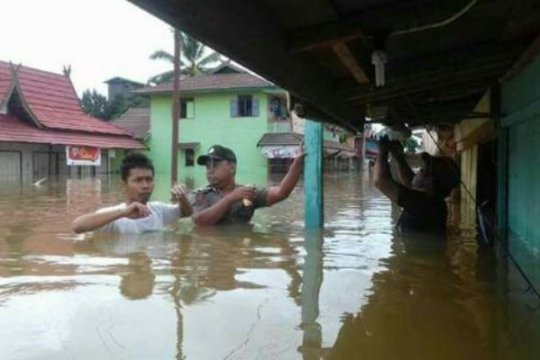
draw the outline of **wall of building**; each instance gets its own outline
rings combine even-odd
[[[109,168],[107,151],[102,149],[102,159],[101,166],[94,168],[90,166],[67,166],[66,161],[66,153],[65,146],[61,145],[34,144],[18,143],[0,143],[0,182],[20,182],[27,183],[36,181],[44,177],[60,175],[61,176],[91,176],[95,174],[107,173]]]
[[[249,94],[245,92],[228,92],[219,94],[202,94],[193,96],[194,102],[193,117],[180,120],[179,130],[179,143],[200,143],[195,150],[195,158],[207,151],[209,147],[215,144],[219,144],[229,147],[235,151],[238,161],[238,174],[237,179],[240,183],[259,184],[266,184],[268,168],[267,160],[257,147],[257,143],[263,134],[268,132],[267,95],[262,92],[252,93],[259,103],[259,115],[255,117],[231,117],[231,100],[237,96]],[[171,95],[167,96],[154,96],[151,101],[151,134],[149,142],[150,149],[149,155],[154,162],[156,173],[162,176],[169,176],[171,165],[171,143],[172,139],[171,102]],[[180,149],[178,159],[179,179],[190,182],[197,186],[205,183],[205,168],[197,165],[189,167],[185,166],[185,152]]]
[[[539,155],[540,123],[540,57],[538,57],[517,75],[503,83],[501,87],[501,112],[504,116],[501,121],[500,141],[502,145],[499,167],[508,170],[500,180],[501,187],[506,195],[499,204],[499,209],[505,216],[503,220],[507,232],[509,249],[536,286],[540,289],[540,221],[540,159]]]

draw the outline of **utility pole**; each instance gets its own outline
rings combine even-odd
[[[171,180],[171,186],[178,182],[178,153],[179,131],[179,120],[181,115],[180,98],[180,65],[181,43],[181,37],[179,29],[174,29],[174,62],[173,83],[172,106],[172,133]]]

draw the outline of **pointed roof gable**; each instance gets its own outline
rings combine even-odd
[[[15,81],[25,108],[30,112],[30,116],[40,125],[47,128],[69,130],[73,130],[97,133],[125,135],[128,134],[125,130],[101,120],[92,117],[83,113],[77,95],[69,78],[63,75],[53,73],[21,66],[17,72]]]
[[[83,113],[77,96],[70,79],[66,76],[0,61],[0,115],[2,122],[2,132],[0,141],[23,142],[77,144],[83,144],[108,148],[142,148],[141,144],[132,137],[130,131],[90,116]],[[17,103],[13,114],[5,114],[11,99]]]

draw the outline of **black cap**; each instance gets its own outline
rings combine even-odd
[[[225,160],[231,162],[236,163],[236,157],[233,151],[226,147],[219,145],[214,145],[209,148],[206,155],[202,155],[198,157],[197,162],[200,165],[206,165],[209,159],[221,160]]]

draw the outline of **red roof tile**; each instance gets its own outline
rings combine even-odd
[[[87,115],[82,112],[78,98],[70,81],[66,76],[29,68],[25,67],[21,67],[17,74],[19,84],[22,97],[29,109],[35,116],[37,121],[47,128],[70,130],[75,130],[95,133],[125,135],[129,133],[125,130],[114,125]]]
[[[139,149],[143,148],[143,145],[131,137],[124,135],[106,135],[85,133],[61,130],[43,129],[39,129],[24,122],[11,114],[4,115],[0,114],[0,142],[59,144],[62,145],[73,145],[92,146],[102,148]]]
[[[252,88],[261,88],[276,87],[274,84],[258,77],[247,73],[229,73],[225,74],[214,74],[191,77],[180,80],[180,91],[228,90]],[[133,93],[142,93],[147,94],[172,92],[172,83],[156,85],[158,86],[147,87],[133,91]]]

